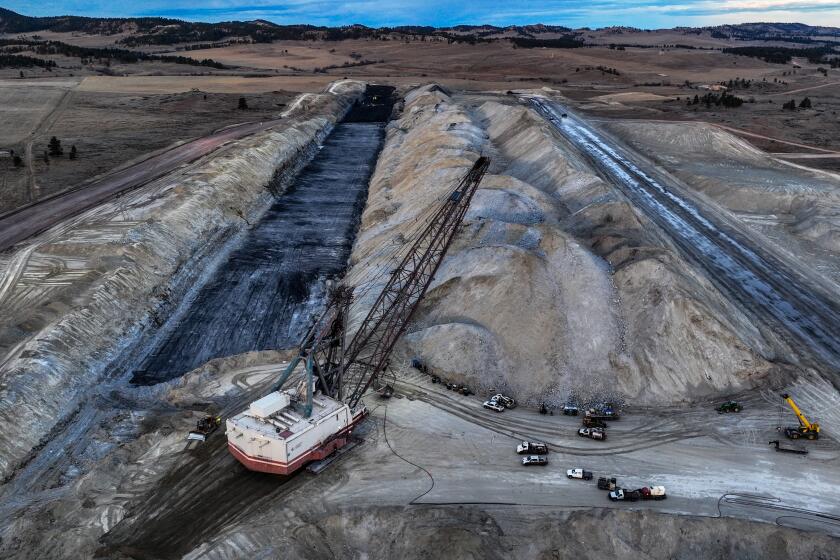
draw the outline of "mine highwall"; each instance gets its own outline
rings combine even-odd
[[[0,436],[0,477],[6,478],[53,429],[68,419],[87,395],[131,370],[131,360],[143,342],[144,334],[158,327],[213,258],[272,203],[268,188],[281,189],[315,152],[320,143],[363,92],[364,84],[345,81],[340,88],[330,88],[330,93],[312,96],[289,118],[288,124],[240,141],[178,175],[163,188],[133,193],[127,200],[107,203],[94,211],[127,227],[119,242],[88,228],[83,236],[72,226],[51,237],[47,234],[20,248],[31,259],[44,252],[63,254],[83,252],[93,271],[54,298],[67,308],[58,313],[46,308],[44,312],[31,311],[33,324],[44,324],[16,344],[0,369],[0,421],[5,427]],[[15,293],[3,305],[14,306]]]

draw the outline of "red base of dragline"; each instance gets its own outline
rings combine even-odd
[[[262,457],[255,457],[248,455],[228,440],[228,448],[232,455],[248,470],[283,475],[289,475],[295,472],[310,462],[324,459],[337,450],[343,447],[349,443],[352,432],[356,425],[367,416],[367,410],[352,421],[354,422],[330,439],[306,451],[289,463],[275,461]]]

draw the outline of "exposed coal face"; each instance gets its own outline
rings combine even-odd
[[[345,117],[344,122],[383,122],[389,120],[394,105],[397,100],[394,87],[379,85],[367,85],[364,97],[361,100],[357,101]]]
[[[392,87],[387,97],[380,93],[369,93],[365,101],[350,112],[360,119],[339,124],[295,182],[273,205],[192,301],[161,330],[151,352],[132,378],[135,384],[152,384],[177,377],[215,358],[251,351],[288,347],[295,344],[309,325],[310,318],[322,303],[327,279],[340,275],[345,269],[364,203],[368,183],[384,138],[384,119],[374,122],[374,115],[390,115]]]

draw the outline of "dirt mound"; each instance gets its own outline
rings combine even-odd
[[[630,145],[676,175],[689,186],[743,217],[746,223],[795,253],[818,253],[827,250],[840,255],[840,175],[782,162],[732,134],[714,126],[700,123],[616,123],[606,126],[627,141]],[[840,274],[830,261],[836,259],[825,259],[820,268],[832,268],[839,280]]]

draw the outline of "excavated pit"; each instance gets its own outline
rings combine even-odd
[[[311,318],[323,302],[327,280],[341,275],[346,265],[364,204],[368,183],[383,143],[385,123],[393,107],[392,88],[369,85],[363,99],[352,108],[341,124],[337,125],[313,159],[289,188],[276,201],[193,297],[188,299],[156,336],[151,351],[132,377],[134,384],[153,384],[179,376],[213,359],[247,352],[294,346],[308,327]]]

